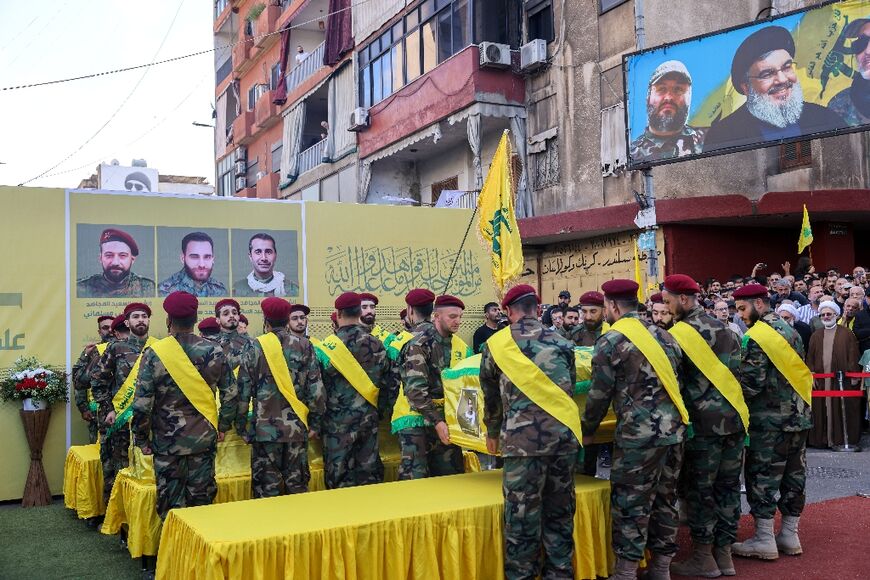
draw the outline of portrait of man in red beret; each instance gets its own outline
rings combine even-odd
[[[136,227],[113,227],[99,230],[98,246],[99,250],[98,256],[99,272],[88,276],[78,276],[77,285],[77,298],[121,297],[138,298],[155,296],[155,282],[149,278],[135,274],[132,269],[140,253],[139,245],[133,235],[128,230],[140,229]],[[93,226],[80,224],[78,271],[83,272],[92,271],[89,261],[92,239],[81,234],[89,233]]]

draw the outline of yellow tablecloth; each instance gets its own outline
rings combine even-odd
[[[503,577],[502,540],[503,503],[500,470],[328,491],[318,493],[175,510],[169,513],[160,545],[157,568],[157,578],[246,579],[332,578],[385,580],[410,578],[423,580],[432,578],[491,579]],[[609,483],[579,475],[576,480],[577,508],[575,519],[575,565],[577,578],[607,577],[612,567],[610,544]]]
[[[100,516],[104,514],[106,510],[103,498],[103,482],[102,467],[100,461],[98,444],[70,446],[65,460],[63,489],[65,506],[70,509],[75,510],[79,518],[86,519]]]

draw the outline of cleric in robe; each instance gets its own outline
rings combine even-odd
[[[804,101],[803,91],[797,76],[798,63],[794,61],[796,49],[791,33],[781,26],[768,26],[749,35],[738,48],[732,61],[731,80],[736,91],[746,96],[746,102],[739,108],[711,126],[705,138],[704,151],[798,138],[806,135],[843,128],[847,124],[838,114],[822,106]]]
[[[299,292],[298,284],[294,281],[286,278],[285,274],[274,269],[278,255],[277,246],[274,238],[266,233],[256,233],[249,239],[248,250],[248,256],[253,270],[244,278],[236,281],[233,285],[233,295],[244,297],[269,296],[298,296]]]

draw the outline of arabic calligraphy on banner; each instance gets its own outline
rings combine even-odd
[[[324,275],[329,294],[333,296],[345,291],[384,293],[396,296],[403,296],[412,289],[420,287],[430,288],[439,294],[445,286],[455,261],[456,265],[450,284],[449,293],[460,296],[472,296],[478,293],[482,283],[479,262],[473,252],[466,250],[461,253],[457,262],[457,251],[438,248],[416,248],[408,246],[371,246],[333,245],[327,247]]]

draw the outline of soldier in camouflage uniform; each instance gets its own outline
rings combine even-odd
[[[400,370],[404,392],[412,410],[422,415],[425,425],[409,427],[399,431],[401,458],[398,478],[402,480],[464,473],[464,462],[461,449],[451,444],[443,409],[444,392],[440,372],[450,366],[451,356],[452,336],[458,329],[464,307],[461,301],[453,297],[439,297],[440,305],[431,291],[418,289],[409,293],[405,300],[409,306],[409,313],[417,324],[414,328],[414,336],[402,349],[400,356]],[[434,306],[443,311],[436,314],[435,324],[428,320]]]
[[[237,301],[228,298],[219,301],[215,306],[215,315],[220,327],[220,333],[214,338],[221,346],[234,374],[237,375],[241,362],[242,353],[250,344],[252,340],[248,335],[239,333],[237,329],[239,323],[240,307]]]
[[[701,153],[703,149],[705,130],[687,125],[688,116],[691,105],[691,77],[683,62],[672,60],[661,64],[653,73],[650,79],[647,100],[648,125],[644,132],[631,143],[630,155],[633,163],[679,157]]]
[[[307,334],[309,321],[308,316],[310,313],[310,308],[303,304],[297,304],[293,303],[291,307],[288,328],[290,333],[300,338],[308,338]]]
[[[238,391],[229,364],[220,347],[212,341],[196,336],[193,332],[198,304],[195,297],[187,293],[175,292],[166,298],[163,305],[167,315],[169,335],[177,340],[189,360],[213,393],[217,392],[220,402],[217,428],[192,404],[153,349],[148,349],[143,356],[136,384],[136,394],[133,406],[133,430],[135,443],[145,455],[152,455],[157,487],[156,511],[163,521],[170,509],[212,504],[217,491],[215,468],[216,446],[232,426],[238,408]]]
[[[100,261],[102,273],[77,280],[77,298],[112,297],[125,297],[132,298],[153,297],[155,293],[154,281],[133,273],[131,269],[139,253],[138,246],[130,234],[116,228],[110,228],[103,231],[100,237]]]
[[[740,510],[740,478],[746,429],[737,410],[684,352],[680,378],[681,391],[693,426],[694,436],[686,441],[682,480],[685,484],[685,499],[688,505],[689,526],[693,543],[693,553],[687,561],[673,564],[672,571],[680,575],[713,577],[736,574],[731,558],[731,545],[736,539]],[[696,300],[701,291],[696,282],[688,276],[677,274],[666,277],[664,282],[663,299],[675,321],[685,323],[698,332],[716,356],[732,373],[736,373],[741,359],[740,345],[735,334],[721,322],[708,315]]]
[[[287,329],[290,305],[285,299],[270,296],[261,303],[266,331],[275,334],[280,341],[284,359],[289,369],[296,396],[308,409],[307,426],[280,391],[270,369],[259,341],[255,341],[244,351],[238,380],[240,400],[235,429],[252,445],[252,497],[257,498],[307,492],[310,475],[307,453],[309,437],[319,437],[326,400],[325,392],[313,347],[308,340],[290,334]],[[249,420],[248,409],[253,403],[253,415]]]
[[[738,374],[750,414],[749,439],[744,468],[748,502],[755,521],[755,535],[747,541],[734,544],[731,549],[735,555],[772,559],[778,558],[778,552],[794,555],[802,552],[797,532],[799,519],[805,504],[806,460],[806,446],[809,430],[812,426],[811,409],[755,341],[745,336],[743,357]],[[771,310],[767,288],[756,283],[739,288],[734,294],[737,311],[750,329],[759,320],[767,324],[786,339],[802,360],[804,351],[801,338],[795,330]],[[773,535],[774,518],[777,506],[782,514],[782,529],[778,535]]]
[[[676,406],[643,353],[621,333],[610,331],[597,340],[592,363],[592,379],[582,423],[585,443],[590,442],[612,403],[617,419],[611,476],[612,545],[617,558],[616,571],[612,578],[618,580],[635,579],[638,564],[647,548],[653,553],[648,579],[657,580],[668,579],[670,560],[677,551],[676,536],[679,524],[676,503],[676,484],[681,466],[686,429]],[[637,318],[637,284],[629,280],[614,280],[604,284],[606,318],[610,324],[623,317]],[[677,375],[682,353],[675,341],[667,332],[651,325],[648,330],[663,349]]]
[[[89,443],[96,443],[98,435],[98,427],[95,414],[97,407],[96,403],[92,407],[88,399],[88,393],[90,389],[90,373],[94,362],[100,358],[99,351],[96,344],[87,344],[72,368],[71,376],[74,392],[74,400],[83,420],[87,423],[89,436]],[[112,333],[112,316],[105,315],[98,318],[98,331],[100,338],[100,344],[108,343],[113,340]]]
[[[123,386],[135,363],[144,349],[148,337],[151,311],[147,305],[139,303],[131,303],[124,308],[124,317],[131,332],[127,339],[113,342],[94,365],[90,377],[93,397],[98,406],[97,416],[100,429],[100,455],[103,469],[104,489],[104,501],[108,502],[117,473],[129,465],[130,429],[126,426],[115,426],[111,433],[107,433],[118,418],[113,403],[113,398]]]
[[[398,392],[399,379],[397,370],[392,364],[382,343],[368,332],[360,322],[360,296],[351,291],[338,296],[335,303],[339,328],[336,334],[379,390],[377,408],[368,402],[324,355],[320,357],[322,367],[321,374],[326,394],[326,410],[323,422],[323,447],[326,488],[330,489],[383,482],[384,472],[378,449],[378,423],[381,418],[389,417]],[[317,348],[326,350],[322,342]]]
[[[568,427],[539,407],[500,370],[492,354],[490,344],[484,343],[480,368],[480,382],[485,402],[484,423],[487,428],[487,450],[494,455],[500,447],[504,462],[503,474],[504,512],[504,572],[506,580],[535,578],[542,574],[544,578],[574,579],[572,560],[574,550],[573,531],[575,505],[574,470],[580,443]],[[508,292],[502,303],[511,321],[510,331],[522,354],[532,361],[559,387],[568,395],[572,395],[576,378],[573,344],[542,324],[536,317],[539,300],[533,287],[519,284]],[[542,543],[545,559],[542,573],[541,562]]]
[[[160,296],[166,296],[173,291],[183,291],[201,297],[210,297],[225,296],[230,295],[224,284],[212,276],[214,261],[214,246],[212,238],[204,232],[191,232],[182,239],[181,246],[182,252],[181,257],[182,269],[160,283],[158,289]]]

